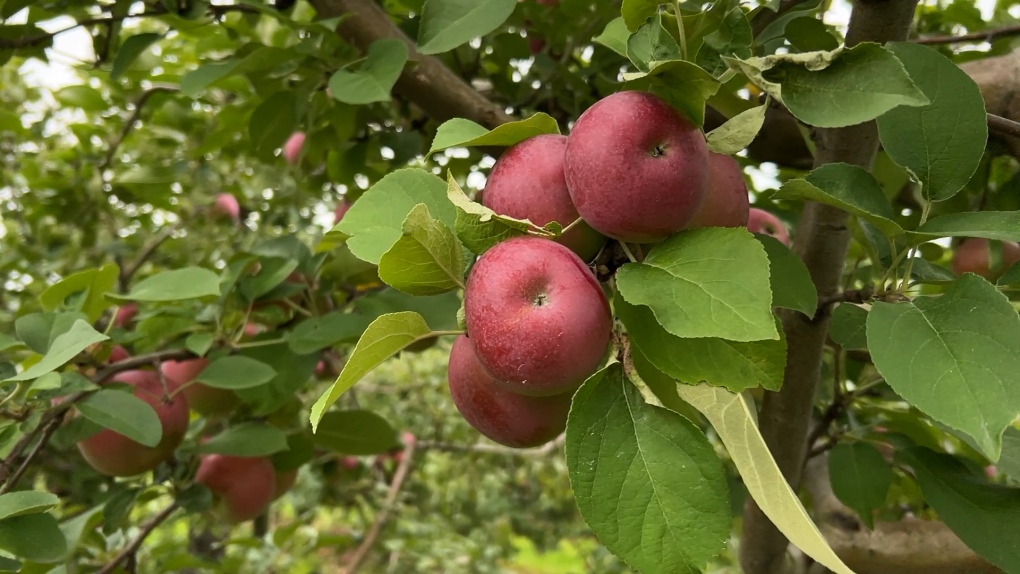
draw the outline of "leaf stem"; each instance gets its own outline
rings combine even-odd
[[[621,241],[619,244],[626,255],[630,261],[634,263],[639,263],[635,257],[626,243]]]
[[[681,59],[687,60],[687,49],[686,36],[680,8],[679,0],[674,0],[673,3],[675,13],[677,21],[679,44]]]
[[[584,221],[580,216],[571,223],[565,227],[562,228],[560,235],[564,235],[576,227]]]

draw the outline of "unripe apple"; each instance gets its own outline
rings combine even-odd
[[[521,395],[505,390],[480,363],[470,339],[462,334],[454,343],[449,360],[448,381],[453,402],[466,421],[483,435],[496,442],[513,448],[526,448],[538,446],[552,440],[564,430],[572,396],[569,392],[553,396],[539,397]]]
[[[739,164],[732,156],[709,152],[709,184],[707,193],[698,212],[688,225],[688,229],[712,227],[727,227],[738,228],[747,226],[749,217],[749,200],[747,187]]]
[[[708,152],[703,133],[664,101],[648,92],[623,91],[604,98],[586,110],[578,119],[568,138],[565,160],[565,175],[570,195],[577,210],[585,221],[602,234],[627,242],[646,243],[659,241],[685,228],[698,211],[708,188],[709,176]]]
[[[525,140],[508,149],[493,166],[486,183],[483,204],[499,214],[519,219],[527,219],[540,227],[555,220],[565,228],[580,217],[571,200],[564,175],[564,157],[568,137],[559,135],[543,134]],[[582,221],[567,233],[560,237],[558,241],[571,249],[586,261],[593,260],[607,239]]]
[[[606,296],[593,274],[577,255],[561,244],[542,238],[523,236],[501,242],[484,253],[473,267],[464,294],[467,331],[485,368],[510,391],[533,396],[550,396],[574,390],[597,369],[607,348],[612,328],[612,317]]]
[[[756,208],[750,208],[748,217],[747,229],[753,233],[757,233],[769,235],[773,237],[789,247],[791,243],[788,231],[782,221],[774,215],[766,211]]]
[[[208,487],[218,500],[218,509],[226,520],[233,524],[253,519],[261,515],[272,501],[276,491],[276,472],[270,460],[264,457],[244,457],[213,454],[203,456],[196,474],[195,481]]]
[[[283,146],[283,155],[287,162],[295,166],[299,161],[302,148],[306,138],[306,133],[298,131],[292,134]]]
[[[991,252],[991,246],[986,238],[967,238],[958,245],[954,251],[951,264],[954,274],[961,276],[967,272],[974,273],[990,281],[995,281],[1004,271],[1008,269],[1020,259],[1020,246],[1015,242],[1007,241],[1001,242],[1001,258],[1000,265],[993,267],[993,258]]]
[[[162,439],[156,447],[145,446],[109,429],[105,429],[77,444],[79,450],[87,462],[98,472],[111,476],[132,476],[147,472],[171,457],[182,441],[188,428],[189,416],[186,398],[180,393],[166,399],[166,391],[173,392],[176,388],[168,382],[167,389],[163,388],[159,375],[153,371],[134,370],[117,373],[110,380],[134,386],[134,395],[153,407],[162,425]]]
[[[240,404],[240,399],[233,391],[211,387],[199,382],[193,382],[208,365],[208,360],[204,358],[198,358],[181,361],[165,361],[161,363],[160,367],[164,377],[178,387],[183,387],[182,392],[187,399],[189,407],[198,414],[205,416],[220,416],[228,414]]]
[[[275,486],[276,486],[272,500],[276,500],[291,489],[294,485],[296,481],[298,473],[298,469],[294,469],[287,471],[276,471],[275,476]]]
[[[138,313],[138,307],[136,303],[129,303],[120,307],[119,307],[114,317],[113,322],[114,327],[121,328],[126,328],[126,327]]]
[[[216,195],[213,210],[214,215],[221,217],[228,217],[235,222],[240,221],[240,207],[238,201],[233,195],[226,193],[220,193]]]

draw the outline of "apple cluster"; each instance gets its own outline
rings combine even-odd
[[[588,265],[611,239],[628,243],[654,244],[684,229],[711,227],[748,227],[752,232],[766,233],[789,245],[789,236],[782,222],[764,210],[750,209],[747,189],[739,164],[731,156],[709,152],[703,132],[656,95],[626,90],[600,100],[581,115],[569,135],[538,135],[510,147],[493,166],[482,194],[482,204],[499,214],[532,222],[540,227],[554,221],[566,227],[556,241],[534,236],[515,237],[502,242],[482,254],[472,268],[464,292],[466,335],[461,335],[452,346],[448,375],[452,399],[463,417],[483,435],[504,445],[523,448],[541,445],[564,431],[572,394],[602,363],[614,324],[608,298]]]

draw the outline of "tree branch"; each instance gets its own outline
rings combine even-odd
[[[108,563],[101,569],[96,574],[112,574],[120,564],[134,556],[145,540],[156,528],[171,516],[178,507],[176,502],[174,502],[142,526],[141,530],[137,536],[119,553]]]
[[[166,227],[147,244],[132,263],[122,268],[118,279],[121,292],[126,292],[131,279],[140,268],[154,253],[165,241],[172,237],[173,233],[182,226],[184,222],[183,218],[176,223]]]
[[[955,36],[950,35],[946,36],[934,36],[917,38],[912,41],[915,43],[929,45],[939,45],[972,42],[990,42],[998,38],[1003,37],[1020,34],[1020,25],[1014,25],[995,29],[981,31]]]
[[[988,126],[990,130],[1000,135],[1004,135],[1016,138],[1020,138],[1020,123],[1006,118],[988,113]]]
[[[156,93],[170,93],[178,91],[178,88],[171,86],[155,86],[143,92],[134,104],[134,110],[124,125],[118,137],[110,143],[107,153],[102,164],[100,164],[99,171],[101,172],[109,167],[118,148],[133,128],[135,124],[140,118],[143,109],[146,102]]]
[[[519,449],[507,447],[500,445],[480,444],[465,445],[428,441],[419,441],[419,448],[447,452],[467,452],[529,457],[543,457],[551,454],[562,448],[565,442],[565,434],[561,434],[547,444],[535,449]]]
[[[780,313],[789,350],[782,391],[766,393],[759,419],[761,432],[785,478],[795,489],[799,486],[806,452],[806,441],[815,393],[820,377],[823,354],[829,323],[829,314],[824,314],[816,320],[785,310]],[[847,213],[829,206],[806,202],[793,248],[806,264],[821,300],[825,300],[839,289],[850,239],[846,225]],[[917,0],[860,0],[854,4],[846,40],[847,47],[867,41],[881,43],[906,39]],[[745,506],[740,561],[746,574],[775,574],[786,570],[788,541],[750,497]],[[815,167],[840,161],[869,169],[880,144],[874,121],[854,126],[815,130],[816,154]]]
[[[35,458],[48,443],[48,442],[63,421],[64,411],[47,423],[38,442],[22,463],[14,473],[0,489],[0,495],[6,494],[15,488],[17,484]]]

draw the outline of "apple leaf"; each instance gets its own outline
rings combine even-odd
[[[784,33],[790,44],[800,52],[827,51],[835,50],[840,45],[840,41],[834,36],[827,25],[822,21],[812,16],[802,16],[789,20],[784,29]]]
[[[1015,263],[1000,276],[996,283],[997,285],[1002,286],[1015,285],[1020,284],[1020,262]],[[2,350],[2,345],[0,345],[0,350]]]
[[[346,391],[369,372],[384,361],[411,344],[434,335],[420,314],[413,312],[398,312],[380,316],[371,323],[362,335],[348,359],[337,379],[312,407],[310,419],[314,432],[326,411]]]
[[[908,303],[875,303],[867,317],[868,346],[876,368],[897,394],[932,418],[972,437],[982,452],[993,462],[999,458],[1002,434],[1020,411],[1020,386],[1014,384],[1020,369],[1020,318],[1010,302],[992,284],[974,274],[966,274],[938,297],[919,297]]]
[[[891,51],[876,43],[861,43],[849,49],[839,48],[830,52],[812,52],[726,60],[747,75],[749,79],[786,106],[794,116],[808,125],[825,128],[833,128],[859,124],[876,118],[897,106],[925,106],[930,101],[913,82],[901,63]]]
[[[441,222],[432,218],[426,204],[418,204],[409,213],[403,224],[403,234],[379,260],[379,278],[388,285],[408,294],[419,296],[436,295],[459,288],[463,289],[466,266],[464,250],[451,229]]]
[[[677,109],[696,125],[701,126],[704,121],[705,102],[719,90],[720,83],[702,68],[690,62],[676,59],[667,61],[651,61],[647,72],[626,73],[622,76],[628,82],[638,80],[647,79],[651,91]]]
[[[343,410],[328,412],[323,416],[313,437],[313,443],[317,446],[336,452],[351,455],[360,456],[386,453],[400,444],[397,432],[385,419],[375,413],[364,410]]]
[[[288,449],[273,454],[271,458],[274,468],[279,472],[284,472],[296,470],[310,461],[314,458],[316,454],[313,439],[313,435],[305,430],[288,433],[287,440]]]
[[[268,383],[253,387],[233,389],[250,409],[253,416],[263,416],[272,413],[293,399],[296,393],[300,392],[313,375],[319,357],[314,354],[298,354],[292,351],[287,341],[273,342],[279,340],[279,334],[267,333],[256,337],[252,342],[262,345],[242,349],[238,355],[254,360],[273,369],[277,373]]]
[[[860,167],[843,163],[829,163],[813,170],[805,178],[792,179],[783,184],[776,197],[790,199],[803,199],[830,205],[862,218],[873,224],[888,236],[895,237],[904,233],[903,229],[894,221],[896,214],[880,185],[872,174]]]
[[[34,379],[51,372],[66,364],[91,345],[109,339],[109,337],[98,332],[87,322],[79,318],[75,320],[70,329],[55,338],[49,346],[45,354],[38,362],[19,374],[7,378],[6,381],[26,381]]]
[[[767,103],[760,106],[754,107],[737,114],[715,129],[706,134],[706,139],[710,151],[730,155],[735,154],[748,146],[756,137],[763,125],[768,105]]]
[[[67,541],[56,519],[48,513],[40,513],[17,516],[0,521],[0,548],[21,559],[39,563],[49,564],[62,560],[67,552]]]
[[[652,313],[647,307],[631,305],[618,295],[614,302],[614,310],[627,329],[629,339],[655,367],[675,380],[688,384],[698,384],[702,381],[714,386],[723,386],[735,392],[760,386],[773,391],[779,390],[782,386],[786,360],[787,348],[784,340],[772,341],[736,342],[718,338],[679,338],[665,331],[656,321]]]
[[[215,340],[214,334],[209,332],[197,332],[188,336],[185,341],[185,347],[194,354],[199,356],[203,356],[208,352]]]
[[[356,342],[371,321],[363,315],[354,313],[333,312],[319,317],[313,317],[306,319],[297,325],[287,336],[289,346],[292,351],[299,355],[305,355],[326,349],[345,342]]]
[[[501,147],[509,147],[535,136],[545,134],[560,134],[559,126],[554,118],[544,113],[537,113],[526,119],[507,123],[490,130],[472,121],[460,118],[451,119],[439,126],[427,155],[452,147],[480,147],[484,146]]]
[[[69,275],[46,289],[39,297],[40,304],[44,311],[54,311],[67,304],[67,300],[71,295],[82,294],[77,303],[73,306],[73,310],[78,310],[85,314],[90,322],[95,322],[109,306],[103,294],[115,288],[120,269],[117,265],[111,263],[98,268],[83,271]]]
[[[272,161],[276,150],[285,144],[286,140],[294,131],[299,119],[297,112],[297,97],[291,89],[283,89],[268,96],[252,113],[249,119],[248,131],[250,139],[258,157],[262,160],[268,162]]]
[[[627,263],[617,271],[616,281],[619,292],[629,304],[650,306],[656,319],[669,333],[682,338],[716,337],[733,341],[780,340],[772,313],[772,293],[770,287],[768,256],[762,246],[746,229],[724,228],[706,228],[683,231],[654,246],[642,263]]]
[[[156,447],[162,439],[163,429],[161,421],[152,406],[130,392],[110,389],[102,389],[90,395],[74,406],[86,419],[148,447]]]
[[[861,306],[849,303],[841,303],[833,309],[830,326],[830,336],[834,342],[847,350],[867,350],[867,335],[866,326],[868,311]]]
[[[636,32],[649,18],[657,13],[659,6],[667,2],[660,0],[623,0],[621,7],[621,12],[622,16],[620,19],[625,25],[627,30],[631,32]]]
[[[131,36],[124,41],[117,51],[110,74],[110,80],[117,80],[145,50],[154,43],[160,40],[163,36],[158,33],[142,33]]]
[[[451,174],[448,181],[448,197],[451,203],[455,205],[457,213],[455,226],[457,235],[463,243],[472,253],[480,254],[502,241],[512,237],[530,234],[552,239],[559,235],[560,228],[551,224],[541,228],[526,220],[520,220],[498,214],[483,205],[468,198]]]
[[[873,511],[882,507],[893,480],[893,470],[875,446],[862,441],[850,444],[839,444],[832,449],[829,455],[828,463],[831,485],[834,494],[842,503],[856,511],[865,525],[872,529],[874,521]]]
[[[818,304],[817,291],[807,269],[802,260],[780,241],[766,234],[755,234],[755,238],[761,242],[769,259],[770,269],[770,283],[773,296],[773,306],[797,310],[810,318],[814,317]]]
[[[107,297],[118,300],[144,301],[151,302],[166,302],[187,300],[208,297],[218,297],[221,293],[218,275],[211,270],[199,267],[187,267],[182,269],[164,271],[140,281],[125,295],[108,293]]]
[[[749,493],[762,511],[785,537],[807,555],[837,574],[854,574],[831,549],[781,472],[757,427],[754,408],[746,398],[722,388],[705,385],[676,384],[676,388],[680,398],[697,409],[709,420],[729,454]]]
[[[506,21],[513,12],[517,4],[517,0],[426,0],[422,11],[418,37],[418,51],[422,54],[436,54],[448,51],[469,41],[475,37],[487,35]]]
[[[1020,482],[1020,429],[1013,427],[1009,427],[1003,435],[1003,441],[1002,454],[997,464],[998,470],[1008,476],[1015,481]]]
[[[288,449],[287,436],[282,430],[270,424],[262,422],[243,422],[232,426],[202,443],[198,448],[198,453],[209,454],[218,454],[243,457],[257,457],[268,456]]]
[[[197,376],[195,380],[215,388],[235,390],[256,387],[267,384],[276,377],[277,373],[271,366],[246,356],[232,355],[219,358],[213,361]]]
[[[46,512],[59,504],[60,500],[56,495],[48,492],[34,491],[30,490],[11,492],[0,495],[0,521],[17,516]]]
[[[908,169],[919,178],[922,193],[932,201],[947,200],[961,190],[978,168],[985,150],[988,133],[984,99],[975,81],[948,58],[931,47],[908,42],[896,42],[888,45],[909,73],[912,79],[930,101],[926,106],[901,106],[890,110],[878,119],[879,134],[883,148],[896,163]]]
[[[975,476],[958,460],[952,456],[935,452],[922,447],[915,447],[897,452],[897,459],[912,468],[924,497],[924,501],[936,511],[940,519],[970,548],[1005,571],[1014,574],[1020,571],[1020,545],[1016,544],[1015,537],[1004,535],[1004,527],[1020,523],[1020,488],[1010,488],[989,483],[982,477]]]
[[[608,23],[601,34],[593,38],[593,42],[600,44],[612,50],[621,56],[627,57],[627,45],[630,34],[624,19],[621,17],[617,17]]]
[[[707,563],[724,549],[730,530],[728,485],[723,467],[706,436],[689,420],[667,409],[646,404],[637,388],[627,380],[619,363],[614,363],[589,378],[575,394],[566,430],[566,457],[571,485],[581,514],[601,543],[635,569],[649,573],[700,573]]]
[[[661,17],[657,15],[638,27],[636,32],[629,37],[627,43],[627,56],[638,70],[643,73],[648,73],[653,62],[681,61],[680,49],[676,41],[670,33],[664,28]],[[633,78],[625,76],[625,80],[637,79],[645,74],[633,74]]]
[[[403,223],[407,216],[416,205],[423,203],[429,207],[429,213],[453,229],[456,218],[456,211],[446,195],[446,186],[441,179],[424,170],[410,168],[397,170],[384,177],[366,191],[351,207],[342,220],[333,228],[348,236],[347,245],[353,254],[364,261],[378,265],[381,258],[403,235]]]
[[[930,237],[969,237],[1008,241],[1020,241],[1020,211],[980,211],[978,212],[962,212],[943,215],[930,219],[911,233],[915,236],[918,243],[928,241]]]
[[[369,47],[366,58],[345,66],[333,74],[328,83],[333,98],[346,104],[359,105],[389,101],[391,97],[390,93],[408,60],[408,47],[401,39],[385,38],[373,42]],[[352,71],[348,68],[356,64],[360,65],[357,71]]]

